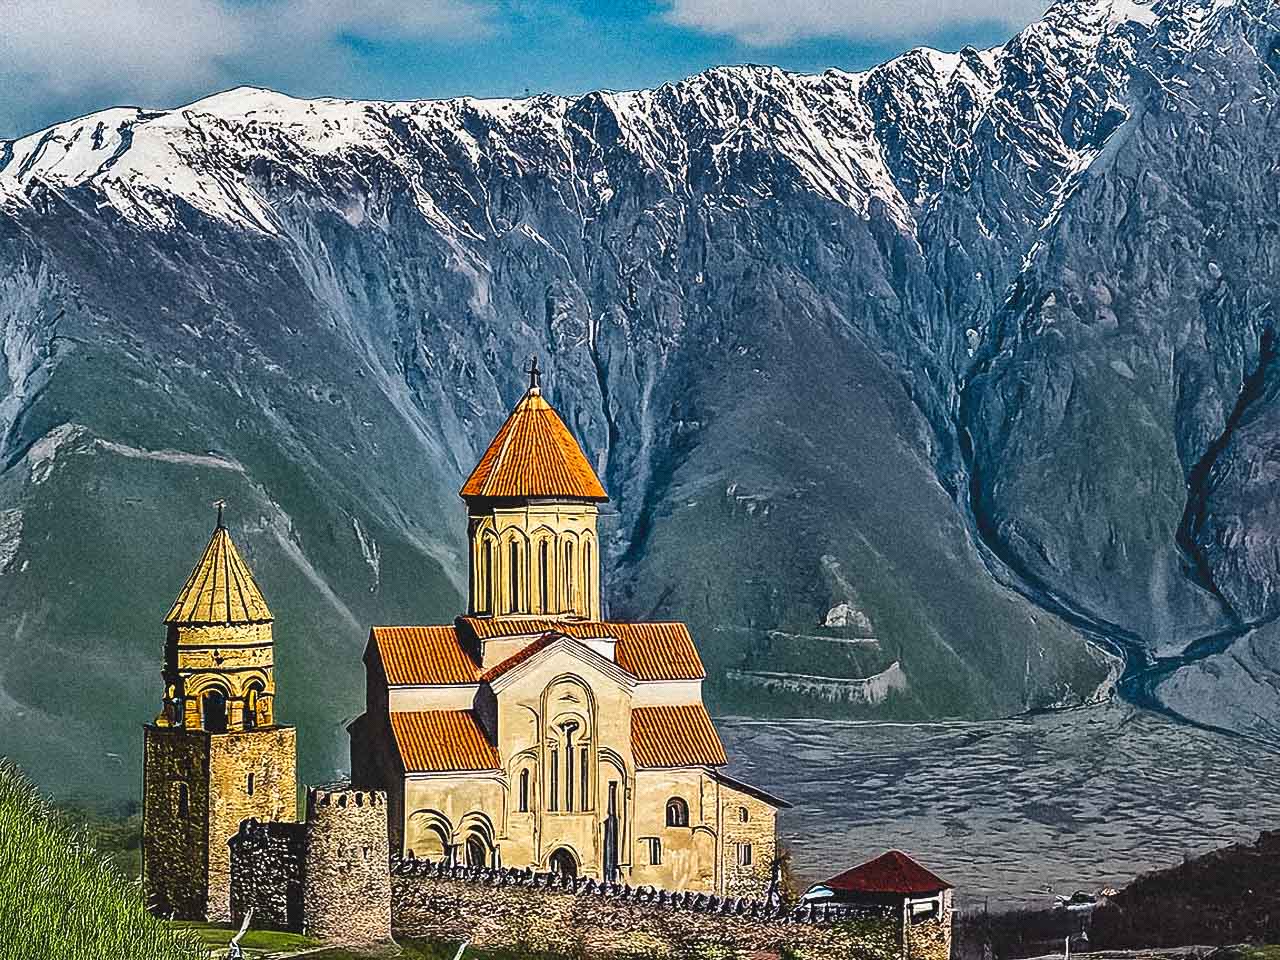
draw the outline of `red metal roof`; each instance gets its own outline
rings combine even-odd
[[[841,892],[872,894],[891,894],[910,895],[934,893],[951,888],[950,884],[922,866],[906,854],[899,851],[893,850],[827,880],[822,885]]]
[[[696,680],[705,678],[705,669],[686,625],[678,622],[653,622],[633,623],[573,620],[485,618],[463,617],[457,623],[470,631],[478,640],[520,635],[541,636],[549,632],[560,633],[579,639],[611,637],[616,639],[615,657],[619,666],[641,680]]]
[[[607,495],[577,442],[537,387],[532,387],[521,400],[496,435],[459,493],[463,498],[567,498],[598,501],[608,500]]]
[[[371,642],[376,646],[386,672],[388,683],[393,685],[412,684],[458,684],[477,683],[479,676],[479,668],[459,642],[456,629],[453,625],[433,626],[376,626],[371,629]]]
[[[472,711],[448,711],[392,712],[390,718],[393,735],[405,772],[437,772],[493,770],[501,767],[498,751],[489,740]]]
[[[633,708],[631,712],[631,735],[633,756],[637,768],[703,766],[720,766],[728,763],[724,748],[703,704]]]

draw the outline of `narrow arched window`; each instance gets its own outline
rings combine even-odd
[[[566,759],[565,794],[565,811],[574,811],[574,760],[573,733],[576,726],[566,726],[565,731],[566,748],[565,753]]]
[[[246,789],[247,795],[251,796],[254,794],[255,786],[255,774],[251,772],[247,774]]]
[[[689,810],[686,801],[679,797],[674,797],[668,800],[666,807],[666,826],[671,827],[687,827],[689,823]]]
[[[574,593],[574,546],[573,542],[566,542],[565,547],[565,609],[570,612],[574,612],[576,608]]]
[[[187,818],[190,813],[190,807],[189,790],[188,785],[184,782],[178,782],[176,786],[177,816],[181,818]]]
[[[519,782],[519,801],[518,808],[520,812],[528,812],[530,800],[530,773],[527,768],[520,771]]]
[[[748,807],[742,806],[739,809],[739,820],[743,823],[749,822],[750,817]]]
[[[549,541],[544,539],[540,544],[539,555],[539,566],[540,588],[539,595],[541,612],[548,612],[550,608],[550,554]]]
[[[558,775],[559,759],[558,748],[554,746],[550,748],[549,763],[549,789],[547,794],[550,810],[555,811],[559,810],[558,799]]]
[[[521,608],[521,581],[520,558],[520,546],[517,541],[512,541],[509,548],[509,603],[511,612],[519,612]]]
[[[590,761],[589,746],[583,745],[581,749],[580,782],[580,809],[585,811],[591,809],[590,796]]]
[[[245,699],[244,712],[244,728],[251,730],[258,726],[258,703],[261,686],[255,682],[249,686]]]
[[[584,574],[584,612],[589,614],[592,609],[593,596],[592,546],[589,540],[584,546],[584,558],[583,562]]]
[[[483,612],[492,612],[492,602],[494,591],[494,546],[492,540],[485,540],[482,547],[481,564],[481,573],[478,588],[478,611]]]

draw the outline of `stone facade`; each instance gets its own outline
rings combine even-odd
[[[232,917],[230,842],[245,820],[296,821],[296,733],[292,727],[275,724],[272,616],[226,529],[220,513],[213,537],[166,618],[163,708],[153,722],[144,726],[143,870],[145,895],[153,911],[163,916],[226,922]]]
[[[393,868],[393,918],[396,934],[466,940],[477,946],[516,946],[577,956],[647,957],[744,956],[762,952],[802,960],[856,957],[860,960],[949,960],[949,932],[913,927],[910,940],[904,940],[901,914],[887,906],[774,908],[764,902],[702,894],[673,894],[647,887],[635,888],[512,870],[476,870],[406,861]]]
[[[302,878],[305,859],[305,826],[299,823],[263,822],[251,819],[243,822],[238,833],[229,841],[231,877],[230,890],[232,919],[238,922],[252,908],[254,927],[284,930],[301,929],[303,890]]]
[[[195,919],[203,917],[207,901],[208,883],[206,873],[206,831],[208,820],[208,761],[207,738],[202,732],[148,727],[144,729],[143,838],[143,876],[147,906],[159,916]]]
[[[386,796],[383,792],[352,790],[342,785],[310,789],[308,794],[306,824],[306,859],[304,872],[302,930],[306,934],[326,941],[367,944],[391,940],[391,900]]]
[[[203,731],[149,726],[145,729],[144,764],[143,875],[148,901],[157,915],[225,922],[231,918],[230,865],[228,843],[246,819],[293,821],[297,792],[295,775],[296,733],[291,727],[214,735]]]
[[[773,805],[741,790],[725,790],[720,797],[721,855],[724,893],[729,896],[756,896],[769,885],[774,861],[777,855],[776,812]]]

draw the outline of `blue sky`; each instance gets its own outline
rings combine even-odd
[[[1044,0],[530,0],[363,0],[115,0],[109,7],[96,0],[0,0],[0,138],[18,136],[62,119],[118,104],[171,107],[228,87],[251,83],[302,96],[403,99],[462,95],[519,96],[529,92],[575,93],[598,88],[626,89],[661,84],[719,64],[757,61],[803,71],[864,68],[920,43],[952,50],[966,43],[986,47],[1003,41],[1042,12]]]

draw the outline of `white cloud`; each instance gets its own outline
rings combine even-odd
[[[13,132],[26,119],[66,105],[116,103],[163,106],[240,82],[247,73],[280,77],[297,74],[314,78],[320,70],[342,75],[350,68],[350,53],[340,41],[347,36],[376,41],[450,39],[480,36],[490,28],[492,13],[488,0],[366,0],[362,4],[343,0],[112,0],[0,0],[0,131]]]
[[[801,40],[830,37],[880,41],[906,38],[921,33],[993,23],[1017,29],[1038,18],[1047,6],[1047,0],[669,0],[663,15],[668,22],[712,34],[729,36],[751,46],[779,46]]]

